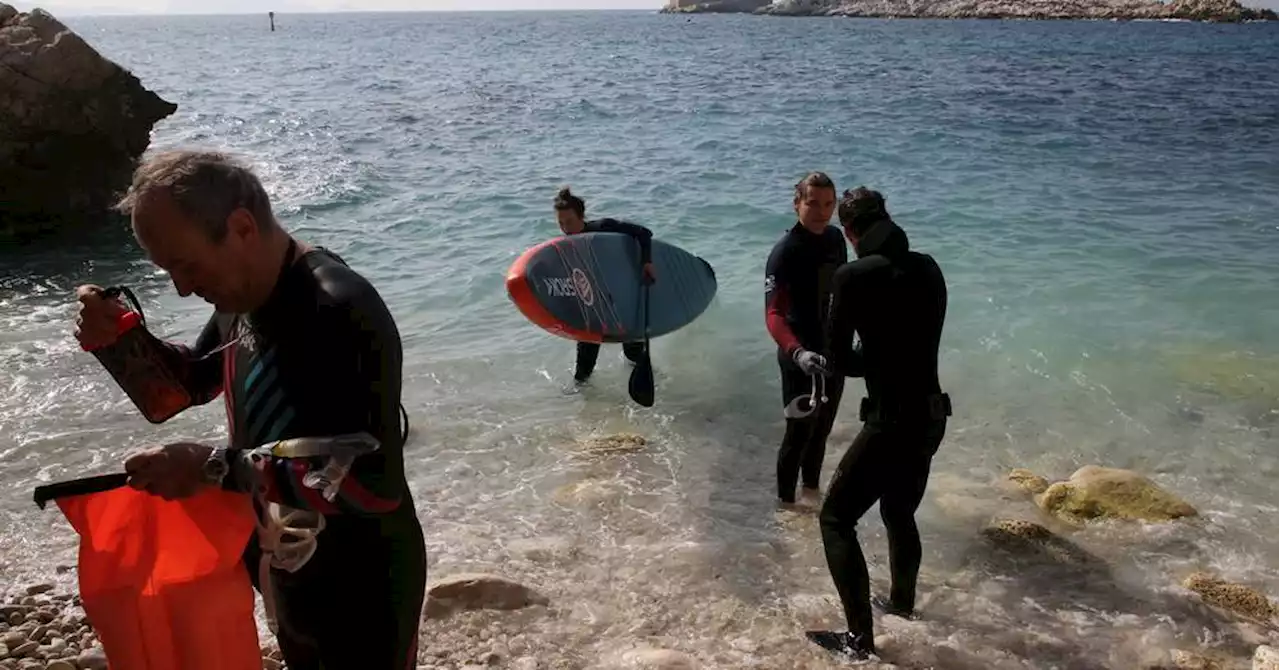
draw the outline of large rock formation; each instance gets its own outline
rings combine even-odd
[[[1187,503],[1143,476],[1128,470],[1095,466],[1085,466],[1076,471],[1068,481],[1051,484],[1036,499],[1037,504],[1046,512],[1068,523],[1081,524],[1097,520],[1135,520],[1153,522],[1166,522],[1185,517],[1197,515],[1197,510]]]
[[[177,107],[144,88],[137,78],[100,54],[50,14],[38,9],[26,14],[0,2],[0,242],[31,238],[72,222],[98,219],[109,213],[111,204],[128,185],[137,159],[148,146],[153,125],[175,111]]]
[[[1169,2],[1158,0],[772,0],[671,0],[664,12],[745,12],[782,16],[837,16],[879,18],[1012,19],[1106,19],[1115,20],[1178,19],[1199,21],[1236,22],[1256,20],[1277,20],[1277,15],[1273,10],[1246,8],[1236,0],[1173,0]]]

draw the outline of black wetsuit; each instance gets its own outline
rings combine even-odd
[[[329,252],[315,248],[286,266],[268,302],[250,315],[214,315],[192,349],[171,345],[187,363],[178,365],[183,383],[199,404],[210,401],[223,389],[230,428],[230,454],[284,438],[330,436],[366,431],[381,442],[378,452],[357,458],[332,504],[301,484],[304,474],[323,463],[322,459],[268,459],[257,475],[269,482],[267,499],[287,506],[324,513],[326,522],[313,556],[298,572],[270,571],[276,594],[279,644],[289,670],[401,670],[414,667],[426,578],[425,542],[405,478],[400,398],[402,351],[398,329],[378,293],[366,280]],[[258,589],[258,546],[256,535],[245,552],[246,567]],[[234,468],[224,481],[224,488],[248,491],[252,485]],[[236,344],[212,357],[199,357],[232,340]]]
[[[844,608],[850,631],[870,649],[872,622],[868,571],[856,535],[856,523],[878,499],[888,538],[892,586],[887,609],[895,614],[913,613],[916,583],[921,557],[920,537],[913,516],[924,495],[932,458],[941,444],[950,410],[950,398],[941,392],[938,376],[938,348],[946,314],[947,290],[942,272],[930,256],[909,250],[907,235],[887,218],[872,227],[858,242],[858,260],[839,269],[835,276],[828,324],[831,362],[840,375],[865,378],[867,395],[859,414],[865,425],[840,462],[820,514],[820,525],[828,564]],[[853,344],[855,332],[861,342],[856,349]]]
[[[793,354],[799,347],[820,354],[827,350],[823,327],[832,277],[837,268],[849,259],[844,237],[838,228],[829,225],[821,234],[812,233],[797,223],[772,249],[766,265],[765,290],[766,322],[768,330],[777,344],[784,408],[797,397],[812,392],[812,379],[794,363]],[[817,489],[827,440],[837,413],[843,390],[844,376],[834,375],[826,380],[827,402],[807,417],[800,419],[788,418],[777,461],[777,492],[780,500],[789,503],[795,502],[795,488],[798,474],[806,488]]]
[[[626,234],[636,239],[640,247],[640,261],[642,266],[651,261],[651,231],[646,227],[609,218],[586,221],[582,233],[597,232],[612,232]],[[594,371],[600,349],[600,344],[588,342],[578,342],[574,376],[575,381],[580,383],[586,381]],[[640,362],[646,354],[644,341],[623,342],[623,353],[628,360],[634,363]]]

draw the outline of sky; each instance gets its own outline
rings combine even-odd
[[[50,2],[27,0],[3,0],[24,12],[38,6],[56,16],[103,14],[161,14],[184,13],[217,14],[260,13],[272,9],[278,13],[317,11],[437,11],[464,10],[532,10],[583,9],[658,10],[666,0],[54,0]]]

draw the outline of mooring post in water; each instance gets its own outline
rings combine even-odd
[[[270,29],[273,33],[275,29],[274,23],[274,11],[268,12],[270,23]]]

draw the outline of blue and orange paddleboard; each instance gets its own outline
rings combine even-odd
[[[570,340],[603,343],[638,341],[645,338],[645,317],[638,242],[623,233],[594,232],[553,238],[524,251],[507,271],[506,286],[511,300],[528,320],[548,331]],[[651,256],[657,279],[649,288],[648,336],[652,338],[670,333],[692,323],[706,310],[715,295],[718,286],[713,268],[704,260],[677,247],[655,239],[651,241]]]

